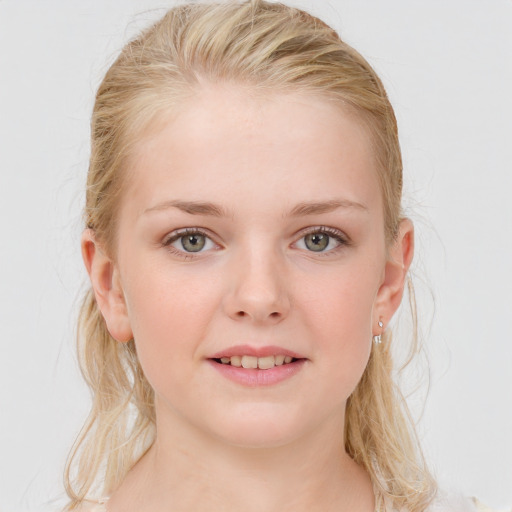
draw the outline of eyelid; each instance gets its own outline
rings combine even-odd
[[[162,242],[163,245],[168,245],[183,236],[197,234],[207,237],[211,239],[212,238],[209,232],[203,228],[189,227],[184,228],[180,228],[175,230],[170,233],[166,234]]]
[[[316,225],[318,226],[313,226],[305,228],[299,231],[296,236],[300,238],[307,235],[313,233],[324,233],[332,236],[338,238],[346,243],[350,243],[350,238],[341,230],[337,228],[332,227],[323,225]]]

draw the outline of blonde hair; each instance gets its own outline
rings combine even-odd
[[[334,30],[318,19],[300,10],[277,3],[255,0],[246,2],[196,3],[180,5],[172,9],[156,24],[126,45],[99,87],[92,117],[92,145],[86,197],[85,222],[108,252],[115,258],[116,216],[132,148],[160,113],[175,110],[204,83],[231,82],[264,91],[300,91],[321,96],[355,112],[371,132],[384,201],[386,238],[390,244],[395,239],[401,219],[402,167],[395,116],[380,79],[362,56],[341,40]],[[138,361],[134,342],[118,343],[110,336],[91,289],[84,298],[79,318],[78,351],[82,373],[92,392],[92,409],[69,457],[65,475],[66,489],[71,501],[66,510],[73,510],[91,493],[114,489],[155,439],[154,394]],[[434,481],[426,467],[404,399],[394,382],[391,352],[391,335],[388,329],[380,346],[374,348],[362,378],[347,404],[345,430],[346,451],[369,473],[379,498],[394,508],[417,512],[423,511],[431,501],[436,489]]]

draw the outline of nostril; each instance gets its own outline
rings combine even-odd
[[[279,312],[273,312],[269,314],[268,318],[277,319],[278,319],[281,317],[281,313]],[[251,316],[248,313],[242,310],[236,313],[236,316],[239,318],[243,318],[247,316]]]

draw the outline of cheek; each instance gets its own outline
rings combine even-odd
[[[154,387],[158,389],[158,381],[178,378],[182,370],[195,362],[199,357],[199,350],[207,332],[209,323],[216,309],[218,290],[211,281],[194,279],[180,273],[171,273],[164,271],[159,271],[153,267],[150,271],[127,277],[125,291],[131,326],[133,331],[139,359],[147,377]]]
[[[378,288],[378,271],[367,267],[365,272],[355,271],[353,267],[348,267],[322,279],[317,276],[317,281],[312,293],[304,294],[302,301],[302,315],[313,340],[314,357],[323,360],[326,369],[326,377],[331,376],[326,382],[333,393],[341,394],[343,398],[347,398],[357,384],[367,364],[371,349],[372,331],[372,314],[374,302]]]
[[[359,270],[350,265],[323,274],[317,273],[310,283],[300,287],[297,291],[302,296],[301,301],[306,317],[311,319],[312,327],[316,326],[320,330],[330,334],[329,338],[345,339],[356,338],[362,335],[369,339],[371,332],[372,312],[379,285],[379,270],[374,266],[363,266]]]

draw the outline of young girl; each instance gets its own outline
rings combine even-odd
[[[170,10],[162,20],[126,46],[101,83],[95,102],[82,250],[91,285],[80,314],[79,352],[83,373],[93,392],[93,409],[69,461],[66,477],[70,509],[118,512],[203,511],[419,511],[434,507],[436,484],[425,466],[404,401],[393,380],[391,321],[402,299],[413,254],[413,226],[401,211],[402,168],[395,116],[381,82],[367,62],[329,27],[305,12],[282,5],[255,0],[241,3],[185,4]]]

